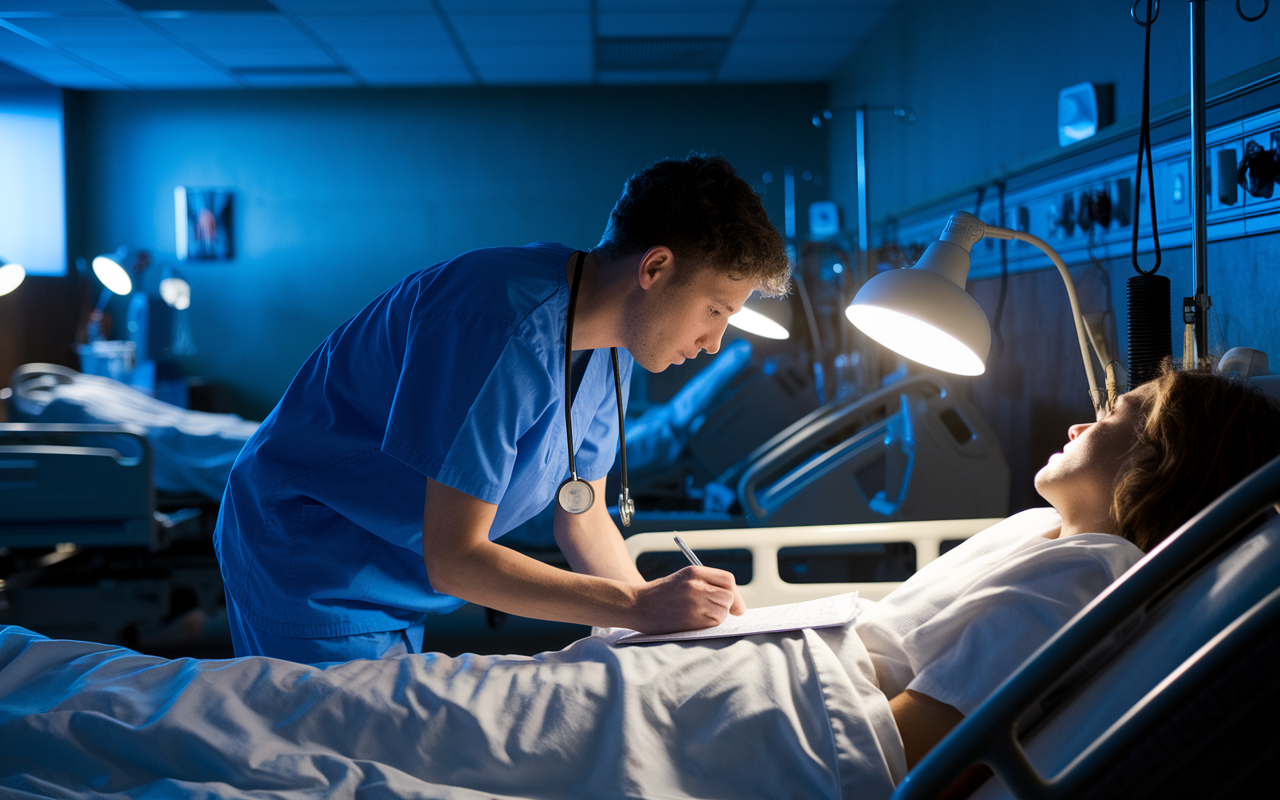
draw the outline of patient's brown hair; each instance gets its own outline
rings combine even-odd
[[[1116,532],[1146,552],[1236,483],[1280,453],[1280,409],[1265,395],[1243,382],[1208,371],[1175,371],[1169,364],[1154,382],[1154,391],[1144,423],[1139,427],[1133,460],[1116,481],[1111,512],[1117,523]]]

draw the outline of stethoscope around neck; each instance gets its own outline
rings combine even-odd
[[[569,477],[561,483],[557,491],[557,502],[565,512],[576,515],[584,513],[592,507],[594,500],[594,491],[590,483],[578,477],[576,470],[572,424],[572,334],[576,304],[585,252],[578,251],[571,289],[565,327],[565,389],[564,396],[566,431],[568,446]],[[628,494],[624,416],[617,347],[610,347],[619,421],[619,435],[621,466],[621,491],[618,504],[619,517],[624,526],[629,526],[634,514],[634,503]]]

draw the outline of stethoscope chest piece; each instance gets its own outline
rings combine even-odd
[[[592,487],[587,481],[574,477],[570,477],[561,483],[557,491],[557,501],[561,508],[568,513],[576,515],[584,513],[591,508],[594,500],[594,492]]]
[[[625,526],[629,526],[633,518],[635,509],[634,502],[630,497],[625,488],[619,496],[618,509],[619,516],[621,523]]]

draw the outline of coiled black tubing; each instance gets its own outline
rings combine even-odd
[[[1172,357],[1170,280],[1164,276],[1153,274],[1139,274],[1127,279],[1127,289],[1129,366],[1128,371],[1128,389],[1132,390],[1158,376],[1163,360]]]

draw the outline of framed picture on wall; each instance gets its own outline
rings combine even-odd
[[[177,257],[181,260],[230,260],[234,255],[233,218],[233,193],[223,189],[202,189],[179,186],[174,189],[177,250]]]

